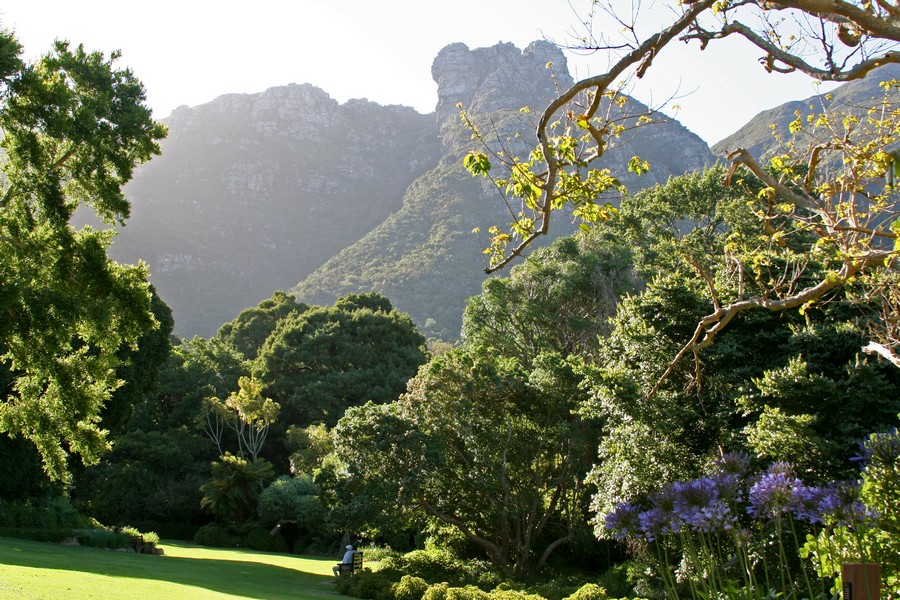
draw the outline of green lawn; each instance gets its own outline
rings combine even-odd
[[[0,538],[0,597],[32,600],[145,598],[182,600],[236,598],[280,599],[305,599],[340,598],[332,584],[331,568],[336,560],[267,553],[238,549],[217,549],[201,547],[185,542],[164,541],[160,543],[166,556],[127,553],[86,547],[70,547],[10,538]]]

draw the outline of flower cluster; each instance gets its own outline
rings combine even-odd
[[[868,439],[859,444],[860,454],[852,460],[870,463],[874,463],[884,467],[892,468],[900,458],[900,435],[897,428],[894,428],[888,432],[872,434]]]
[[[749,492],[749,504],[747,511],[753,518],[760,518],[773,519],[790,512],[797,504],[794,492],[803,486],[802,482],[794,475],[791,466],[785,463],[775,463],[759,479],[751,488]]]
[[[858,483],[843,482],[821,487],[807,486],[795,475],[791,466],[785,463],[776,463],[750,483],[746,478],[749,461],[745,455],[727,455],[719,464],[720,472],[712,476],[672,484],[652,497],[649,508],[645,510],[631,503],[621,504],[607,516],[605,524],[609,536],[618,539],[642,536],[653,542],[669,533],[688,531],[703,533],[729,532],[735,527],[741,514],[760,521],[768,521],[787,517],[814,524],[854,526],[869,520],[873,516],[858,498]]]
[[[741,479],[749,464],[749,459],[743,454],[730,454],[725,456],[719,464],[720,472],[713,476],[672,484],[652,497],[650,509],[644,510],[630,503],[621,504],[607,516],[605,526],[610,536],[619,539],[641,535],[652,541],[685,528],[702,533],[713,533],[731,530],[738,519],[732,510],[741,495]]]

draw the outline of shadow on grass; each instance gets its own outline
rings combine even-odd
[[[331,576],[309,573],[287,566],[240,560],[163,556],[127,553],[84,547],[67,547],[54,544],[7,538],[1,538],[0,543],[0,563],[32,568],[65,570],[121,578],[147,579],[197,587],[229,595],[266,599],[339,596],[334,590]],[[290,562],[292,558],[282,555],[272,555],[276,562]],[[334,561],[321,559],[329,564]]]

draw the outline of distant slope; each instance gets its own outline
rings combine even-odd
[[[820,110],[824,107],[848,107],[864,105],[873,98],[883,98],[883,89],[878,86],[883,81],[900,78],[900,65],[890,64],[874,71],[862,80],[850,82],[840,86],[828,93],[811,97],[805,100],[789,102],[760,113],[737,131],[714,145],[711,150],[717,157],[739,148],[745,148],[754,156],[759,157],[777,147],[770,127],[774,124],[779,132],[786,133],[789,122],[795,119],[795,111],[799,110],[804,114],[809,114],[811,105],[816,110]],[[831,100],[826,99],[830,94]]]
[[[557,84],[564,89],[572,84],[563,54],[550,44],[538,41],[522,51],[508,44],[472,50],[459,43],[446,47],[435,60],[432,73],[439,86],[437,116],[440,122],[443,155],[439,165],[420,176],[405,194],[402,208],[358,242],[347,248],[299,283],[293,291],[302,302],[328,304],[344,294],[374,290],[388,296],[399,310],[409,313],[428,337],[454,341],[459,335],[462,312],[467,298],[481,292],[484,238],[472,233],[473,229],[505,224],[508,219],[496,190],[484,179],[474,179],[462,166],[463,157],[472,147],[471,132],[460,123],[458,102],[481,122],[501,130],[510,139],[518,131],[524,140],[533,140],[533,128],[522,119],[521,106],[540,108],[556,95],[556,87],[545,66],[552,62]],[[639,179],[624,177],[631,189],[666,181],[669,176],[697,169],[714,161],[705,143],[678,123],[658,123],[638,131],[626,145],[608,153],[607,164],[621,168],[636,153],[651,162],[651,174]],[[572,225],[562,218],[553,226],[554,237],[572,232]],[[647,110],[633,102],[632,110]]]
[[[179,108],[165,121],[171,130],[161,155],[139,170],[126,192],[133,205],[132,216],[109,252],[115,260],[132,263],[141,258],[150,264],[151,278],[163,299],[173,308],[177,334],[209,336],[244,308],[254,305],[277,289],[287,289],[345,247],[357,241],[401,206],[405,189],[420,173],[437,163],[440,147],[433,115],[424,116],[406,107],[385,107],[359,99],[340,105],[321,90],[310,85],[291,85],[256,94],[223,96],[203,106]]]

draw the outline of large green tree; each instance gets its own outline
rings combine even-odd
[[[105,252],[113,233],[86,228],[76,230],[68,223],[77,207],[88,206],[107,223],[124,222],[130,207],[120,188],[132,177],[135,166],[157,154],[166,128],[152,120],[150,111],[144,104],[144,88],[130,71],[116,67],[117,53],[109,57],[58,41],[50,52],[28,65],[21,58],[22,48],[11,33],[0,30],[0,125],[3,153],[0,198],[0,357],[14,377],[0,400],[0,430],[32,441],[40,452],[47,474],[56,479],[66,479],[68,453],[79,454],[85,462],[93,462],[108,445],[99,418],[103,406],[119,383],[115,370],[121,361],[119,351],[125,346],[133,345],[156,324],[151,312],[145,266],[122,266],[109,261]]]
[[[240,377],[249,375],[249,369],[240,353],[230,345],[217,338],[208,339],[196,337],[175,346],[160,371],[159,394],[142,402],[135,410],[135,414],[130,425],[131,429],[162,430],[186,426],[199,432],[203,428],[199,424],[204,413],[204,399],[211,397],[226,398],[235,388]]]
[[[299,303],[291,296],[282,291],[276,291],[271,298],[265,299],[256,306],[245,309],[232,321],[223,325],[219,330],[216,337],[229,344],[239,351],[248,360],[254,360],[263,344],[273,331],[280,320],[295,312],[303,312],[308,308],[305,304]]]
[[[635,276],[628,247],[618,242],[580,237],[561,238],[511,270],[509,278],[491,278],[484,282],[481,294],[469,299],[464,316],[462,335],[465,343],[492,347],[499,355],[514,358],[527,367],[540,352],[553,351],[565,356],[575,354],[583,357],[596,356],[598,337],[609,332],[608,319],[614,315],[616,303],[621,296],[640,287],[640,280]]]
[[[555,353],[540,355],[529,372],[480,348],[464,347],[448,352],[422,368],[400,400],[388,405],[369,404],[349,410],[335,429],[336,453],[344,462],[351,481],[376,520],[389,513],[401,524],[417,514],[455,529],[486,554],[497,567],[525,576],[541,570],[554,552],[577,537],[586,524],[587,496],[582,481],[595,455],[596,429],[580,415],[580,377],[568,362]]]
[[[280,404],[282,409],[280,421],[285,425],[305,426],[318,422],[333,426],[348,407],[360,405],[368,401],[383,403],[396,399],[406,388],[406,383],[427,359],[424,339],[408,316],[394,310],[387,298],[374,293],[350,296],[338,300],[333,307],[316,307],[303,312],[293,312],[280,321],[261,349],[254,367],[254,374],[264,385],[264,393]]]

